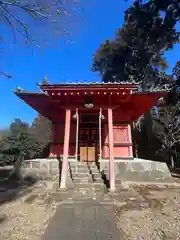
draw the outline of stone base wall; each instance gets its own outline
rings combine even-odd
[[[38,180],[47,180],[54,181],[56,187],[59,187],[60,179],[61,179],[61,175],[62,161],[58,161],[57,159],[52,159],[46,158],[48,159],[37,159],[27,160],[23,162],[21,166],[20,173],[22,178],[30,177],[34,178]],[[68,171],[67,183],[67,187],[72,187],[72,179],[70,173],[70,171]]]
[[[121,160],[115,161],[115,171],[116,179],[117,183],[119,179],[121,181],[144,182],[160,182],[164,181],[169,182],[173,181],[169,168],[168,168],[166,163],[147,160],[134,158],[134,160]],[[100,169],[105,172],[106,176],[109,177],[109,161],[103,161],[101,162],[100,163]]]
[[[61,167],[57,159],[35,159],[31,160],[27,160],[23,162],[21,166],[20,173],[23,178],[29,176],[39,179],[46,180],[56,178],[59,174],[60,167]]]
[[[172,182],[173,179],[169,170],[166,164],[167,163],[151,161],[142,159],[136,159],[132,160],[115,160],[115,166],[116,184],[120,181],[145,182]],[[35,159],[31,160],[27,160],[23,162],[20,171],[22,178],[29,176],[33,177],[37,179],[48,180],[58,180],[60,176],[61,172],[61,168],[62,162],[55,159]],[[101,160],[100,163],[100,170],[104,172],[109,179],[109,160]],[[72,182],[70,171],[68,171],[67,185],[71,186]]]

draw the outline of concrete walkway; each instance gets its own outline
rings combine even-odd
[[[110,239],[117,240],[123,240],[127,239],[124,234],[124,233],[118,230],[116,224],[116,218],[112,211],[112,206],[106,207],[105,205],[93,203],[93,201],[90,203],[65,203],[59,206],[54,216],[50,222],[43,236],[42,240],[112,240]]]

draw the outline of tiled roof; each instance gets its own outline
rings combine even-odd
[[[132,85],[129,87],[133,87],[132,86],[136,88],[136,92],[140,93],[155,92],[170,92],[172,88],[172,85],[170,84],[161,85],[157,86],[152,89],[146,90],[147,91],[142,90],[142,89],[138,83],[126,82],[106,82],[108,83],[100,82],[70,82],[72,83],[49,84],[37,84],[41,87],[49,86],[52,87],[61,87],[69,86],[67,87],[74,86],[93,86],[97,85],[101,86],[106,85]],[[13,92],[19,93],[19,92],[23,93],[24,92],[29,93],[19,87]],[[39,92],[42,94],[45,92],[42,90]],[[40,93],[35,93],[35,94],[39,94]]]
[[[78,85],[137,85],[140,83],[123,81],[121,82],[83,82],[73,81],[75,82],[70,82],[64,83],[66,82],[60,83],[56,83],[52,84],[54,83],[42,84],[38,83],[39,86],[47,85],[60,86]]]
[[[139,83],[131,82],[70,82],[72,83],[68,82],[70,83],[65,83],[45,84],[37,84],[41,87],[49,86],[50,87],[63,87],[68,86],[66,87],[75,86],[97,86],[95,85],[99,86],[112,85],[118,85],[116,86],[123,85],[130,85],[130,87],[135,87],[137,92],[167,92],[171,91],[172,87],[172,85],[170,84],[159,85],[153,88],[154,89],[149,89],[145,91],[143,90],[142,89]]]
[[[170,84],[165,84],[163,85],[159,85],[155,87],[152,89],[146,90],[146,92],[170,92],[172,89],[172,85]],[[143,92],[145,91],[141,89],[143,88],[138,87],[140,88],[137,88],[137,92]]]

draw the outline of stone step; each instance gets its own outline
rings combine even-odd
[[[95,171],[100,172],[100,171],[97,167],[93,167],[83,166],[84,167],[80,166],[71,166],[70,165],[69,170],[76,170],[83,171],[81,170]]]
[[[102,169],[101,172],[105,172],[105,173],[109,172],[109,169],[107,167],[106,169]]]
[[[92,177],[96,177],[94,178],[99,177],[103,177],[101,176],[103,175],[98,172],[91,172],[93,173],[85,172],[81,172],[77,171],[79,172],[71,172],[70,176],[71,174],[72,176],[75,175],[79,175],[81,177],[85,177],[90,175]]]
[[[86,178],[92,178],[92,175],[87,172],[72,172],[72,177]]]
[[[99,173],[95,173],[89,174],[94,178],[102,178],[102,175],[98,172]]]
[[[81,182],[75,181],[74,183],[74,181],[70,184],[69,182],[67,185],[67,189],[63,189],[59,188],[59,185],[57,181],[54,185],[54,188],[56,192],[58,191],[63,192],[64,192],[65,196],[66,195],[69,193],[69,189],[74,189],[76,191],[82,191],[80,190],[89,191],[93,191],[101,193],[107,193],[108,191],[107,187],[106,186],[103,182],[85,182],[87,181]]]
[[[99,178],[94,179],[92,178],[80,178],[77,177],[73,178],[72,182],[75,183],[73,182],[84,183],[84,182],[87,183],[85,182],[90,183],[104,183],[103,179]]]
[[[93,179],[91,178],[86,178],[82,179],[78,178],[73,178],[72,182],[76,182],[81,183],[85,182],[100,183],[104,183],[104,180],[100,178]]]
[[[90,171],[89,169],[90,173],[97,174],[101,174],[99,170],[97,169],[90,169]]]
[[[77,179],[78,180],[80,181],[83,180],[81,181],[85,180],[89,180],[93,181],[93,178],[91,176],[85,177],[83,177],[83,178],[76,175],[74,175],[72,179],[72,181]]]
[[[76,165],[83,166],[85,165],[88,166],[86,165],[95,166],[97,165],[94,163],[80,162],[72,161],[74,162],[69,162],[69,165]]]
[[[78,165],[74,164],[69,166],[72,168],[88,168],[88,166],[86,165],[82,165],[76,164]]]
[[[91,178],[74,178],[72,182],[75,183],[93,183],[93,179]]]
[[[72,175],[73,179],[74,177],[83,178],[87,178],[98,179],[102,179],[102,175],[98,172],[99,173],[92,173],[92,174],[85,172],[86,173],[82,172],[76,172],[72,173]]]
[[[69,164],[73,164],[84,165],[89,165],[94,166],[92,165],[97,165],[96,162],[91,161],[93,162],[89,162],[75,161],[69,161]]]
[[[81,162],[75,163],[77,162],[73,163],[69,163],[69,166],[72,167],[77,167],[81,168],[85,167],[90,168],[97,168],[97,165],[95,164],[79,163]]]
[[[97,183],[104,183],[103,179],[99,178],[96,178],[92,180],[94,181],[92,182]]]
[[[106,185],[103,184],[105,183],[80,183],[76,182],[78,183],[73,183],[73,187],[77,189],[89,189],[93,187],[94,188],[96,189],[94,190],[100,191],[104,189],[105,187],[106,189]]]
[[[73,173],[77,172],[80,173],[101,173],[97,170],[99,169],[93,168],[95,169],[81,168],[72,168],[69,170]]]

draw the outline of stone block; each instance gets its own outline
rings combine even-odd
[[[58,169],[59,167],[59,162],[56,160],[50,161],[49,159],[49,169]]]
[[[48,180],[52,178],[52,175],[50,175],[49,171],[48,171],[44,169],[40,169],[39,173],[39,177],[44,180]]]
[[[34,161],[31,161],[31,164],[32,168],[40,168],[40,161],[38,160]]]
[[[140,159],[136,159],[132,160],[123,160],[116,162],[115,163],[115,169],[116,181],[120,180],[124,181],[143,182],[158,182],[163,181],[172,182],[173,180],[170,172],[166,164],[162,162],[158,162]]]
[[[20,174],[22,178],[25,178],[28,174],[28,170],[25,169],[27,168],[21,168],[20,170]]]
[[[30,168],[31,166],[31,161],[29,160],[27,160],[23,162],[21,166],[21,168]]]
[[[39,179],[45,180],[47,179],[51,179],[55,176],[59,174],[59,162],[56,160],[55,159],[51,160],[47,159],[31,159],[33,160],[28,160],[24,161],[21,167],[20,172],[20,173],[23,178],[28,176],[33,177]]]
[[[37,179],[39,179],[39,170],[38,169],[34,169],[30,168],[28,169],[23,170],[25,171],[21,171],[21,174],[23,178],[27,177],[31,177]]]
[[[59,169],[57,168],[50,168],[49,171],[50,174],[53,175],[57,175],[59,173]]]
[[[104,161],[106,162],[100,162],[100,169],[103,170],[108,170],[109,168],[109,161]]]
[[[47,160],[48,161],[44,161],[40,162],[40,167],[41,169],[45,169],[48,170],[49,168],[49,161]]]

